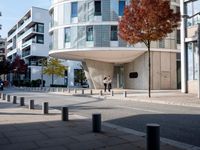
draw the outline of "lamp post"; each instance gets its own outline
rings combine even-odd
[[[198,26],[197,29],[197,41],[198,55],[198,97],[200,100],[200,23],[198,23],[197,26]],[[200,12],[197,13],[191,16],[186,15],[182,15],[182,17],[184,18],[184,22],[185,24],[185,19],[189,19],[195,17],[195,16],[200,15]],[[186,43],[181,43],[184,44]]]

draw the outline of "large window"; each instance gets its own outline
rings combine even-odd
[[[176,39],[177,43],[177,44],[181,44],[180,35],[180,30],[178,29],[177,28],[176,35],[177,41]]]
[[[124,14],[125,1],[124,0],[120,0],[119,3],[119,16],[123,16]]]
[[[36,36],[37,42],[36,40],[37,43],[44,44],[44,35],[38,35]]]
[[[111,26],[111,41],[117,41],[118,39],[118,31],[117,26]]]
[[[76,2],[72,2],[71,5],[71,17],[77,17],[78,11],[78,3]]]
[[[188,2],[186,4],[186,13],[189,17],[190,16],[194,15],[200,12],[200,2],[199,0],[196,0]],[[200,15],[197,15],[192,18],[188,19],[187,20],[187,26],[192,26],[198,24],[196,23],[200,23]]]
[[[165,41],[166,40],[163,39],[159,40],[159,48],[165,48]]]
[[[188,76],[188,80],[197,80],[198,78],[198,53],[197,42],[189,42],[191,43],[187,43],[187,66],[188,74],[187,72]]]
[[[70,42],[70,34],[71,36],[70,28],[65,28],[65,32],[64,41],[66,43]]]
[[[44,33],[44,24],[38,23],[36,26],[36,31],[42,33]]]
[[[100,16],[101,14],[101,1],[99,0],[94,2],[95,8],[94,16],[95,15],[96,16]]]
[[[86,29],[86,40],[89,41],[93,41],[93,26],[87,26]]]

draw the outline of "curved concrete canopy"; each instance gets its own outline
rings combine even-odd
[[[92,50],[82,50],[84,49],[78,50],[73,50],[73,51],[69,49],[67,50],[53,50],[49,52],[49,55],[53,57],[64,59],[75,60],[79,60],[84,61],[82,60],[88,59],[93,60],[106,62],[113,63],[125,63],[133,61],[136,58],[146,52],[146,50],[101,50],[97,50],[96,48]]]

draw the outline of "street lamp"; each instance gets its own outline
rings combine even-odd
[[[197,41],[198,55],[198,97],[200,100],[200,23],[197,23],[198,26],[197,31]],[[188,19],[192,18],[198,15],[200,15],[200,12],[197,13],[191,16],[185,15],[185,14],[181,16],[185,19],[187,19]],[[184,19],[184,23],[185,23],[185,21]],[[181,43],[184,44],[186,43]]]

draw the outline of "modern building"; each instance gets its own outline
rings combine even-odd
[[[0,37],[0,61],[1,61],[5,58],[6,52],[6,39]]]
[[[200,23],[200,0],[182,0],[181,3],[181,11],[183,16],[182,21],[182,26],[181,28],[182,32],[181,39],[182,43],[181,52],[182,53],[181,57],[182,67],[181,65],[182,73],[182,92],[189,93],[193,93],[197,94],[198,93],[199,83],[199,54],[200,46],[198,43],[198,41],[200,37],[200,27],[198,32],[198,23]]]
[[[52,37],[52,48],[49,54],[54,57],[65,59],[77,60],[82,61],[86,74],[87,79],[91,88],[103,88],[103,78],[110,75],[113,79],[113,88],[147,89],[148,83],[147,49],[144,44],[140,43],[133,45],[129,45],[118,37],[118,21],[123,14],[125,5],[129,3],[129,0],[52,0],[52,4],[49,11],[51,16],[51,23],[50,34]],[[151,51],[152,65],[152,89],[176,89],[178,85],[177,81],[180,63],[179,61],[177,66],[177,53],[180,52],[178,43],[180,31],[178,30],[170,34],[165,39],[152,43]],[[175,11],[179,11],[179,0],[173,0],[170,5]]]
[[[34,7],[31,8],[31,9],[27,11],[23,17],[9,30],[7,40],[9,44],[8,44],[7,48],[9,52],[7,54],[7,58],[11,61],[13,61],[17,54],[18,55],[25,60],[26,65],[27,63],[28,65],[28,71],[27,75],[23,77],[23,79],[30,80],[34,80],[41,79],[42,73],[42,60],[47,59],[49,51],[49,48],[51,40],[49,34],[49,28],[50,16],[48,10],[40,8]],[[69,83],[69,86],[74,86],[74,74],[71,74],[70,70],[74,70],[74,68],[80,68],[77,63],[72,63],[66,61],[62,63],[69,67],[68,72],[69,73],[66,73],[64,78],[56,77],[54,79],[54,84],[65,84]],[[44,74],[43,79],[47,82],[45,82],[48,87],[51,83],[51,77]],[[12,76],[11,79],[12,81]]]

